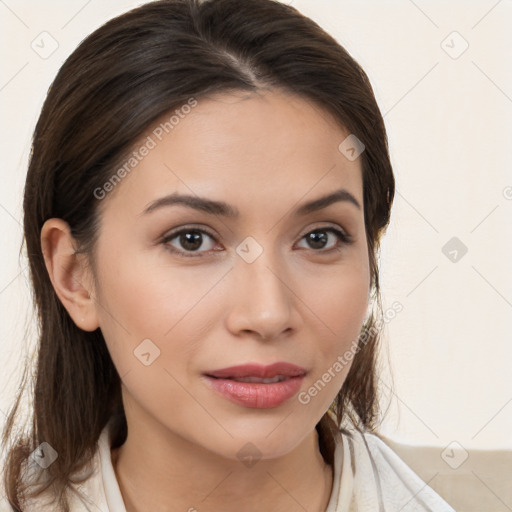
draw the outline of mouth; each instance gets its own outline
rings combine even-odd
[[[257,383],[270,384],[287,380],[292,377],[287,376],[279,375],[272,378],[261,378],[252,376],[242,377],[226,377],[225,379],[234,381],[239,382],[244,382]],[[209,375],[207,375],[213,378],[221,378]]]
[[[273,408],[279,406],[297,393],[307,372],[304,368],[288,363],[280,362],[270,365],[250,364],[234,366],[217,370],[210,371],[204,374],[209,387],[232,402],[250,408]]]
[[[272,382],[278,382],[279,379],[284,380],[291,377],[303,376],[308,372],[300,366],[285,362],[278,362],[270,365],[263,365],[255,363],[233,366],[207,372],[204,374],[210,377],[237,380],[244,382],[258,382],[273,379]],[[239,379],[260,379],[258,380],[241,380]]]

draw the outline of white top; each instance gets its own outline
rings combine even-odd
[[[354,430],[342,430],[335,448],[333,488],[326,512],[454,512],[456,511],[429,487],[375,434],[368,433],[362,434]],[[70,492],[70,512],[126,512],[126,510],[111,460],[109,423],[100,434],[97,450],[92,460],[93,473],[83,484],[74,486],[80,496]],[[26,504],[23,512],[54,512],[54,508],[39,498]]]

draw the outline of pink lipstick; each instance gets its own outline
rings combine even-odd
[[[307,372],[304,368],[285,362],[278,362],[270,365],[246,364],[205,372],[205,376],[209,385],[217,392],[234,403],[252,408],[272,408],[278,406],[296,394],[300,389],[303,379]]]

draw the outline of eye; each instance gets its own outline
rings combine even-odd
[[[199,257],[211,251],[218,251],[222,249],[215,249],[215,239],[214,235],[203,229],[192,227],[186,227],[172,232],[163,237],[161,241],[169,251],[184,257]],[[353,243],[351,235],[331,226],[317,228],[300,238],[310,246],[304,248],[314,250],[314,252],[320,253],[341,250],[343,246]],[[204,248],[205,237],[211,241]],[[203,247],[204,250],[199,250]],[[334,244],[328,242],[334,242]]]
[[[214,244],[208,243],[205,251],[198,250],[204,245],[204,240],[205,236],[214,241],[213,235],[202,229],[194,228],[185,228],[171,233],[170,233],[163,238],[162,242],[171,252],[178,253],[183,256],[188,257],[200,256],[202,253],[212,251]],[[176,239],[175,245],[172,242]]]
[[[313,249],[317,252],[329,252],[332,250],[341,250],[342,246],[351,244],[353,241],[352,237],[348,234],[336,228],[330,227],[320,227],[304,235],[301,240],[305,240],[309,247],[305,247],[308,248]],[[329,234],[334,235],[331,240],[334,238],[334,245],[329,245]],[[338,244],[335,243],[337,238]]]

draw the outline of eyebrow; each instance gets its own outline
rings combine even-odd
[[[231,205],[222,201],[213,200],[193,195],[186,195],[174,193],[155,200],[148,205],[141,214],[147,214],[158,209],[175,205],[181,205],[210,214],[223,216],[229,218],[238,218],[240,214],[239,210]],[[361,210],[361,205],[353,195],[345,189],[340,189],[334,192],[303,204],[294,210],[294,215],[299,216],[305,215],[327,207],[338,202],[347,202]]]

